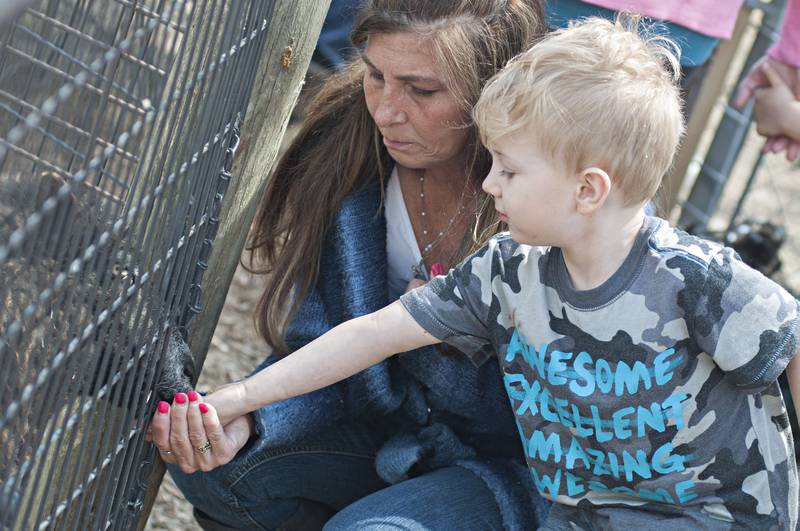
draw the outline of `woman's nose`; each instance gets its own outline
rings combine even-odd
[[[380,128],[405,122],[407,120],[407,116],[402,106],[402,95],[388,89],[386,89],[381,93],[381,98],[375,112],[374,119],[376,123]]]

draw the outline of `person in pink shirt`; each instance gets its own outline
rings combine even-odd
[[[723,39],[731,38],[738,12],[744,0],[686,1],[665,2],[661,0],[590,0],[589,3],[615,10],[630,10],[652,18],[667,20],[706,35]],[[756,90],[770,85],[764,69],[764,65],[769,65],[783,79],[796,100],[800,100],[800,0],[788,0],[778,40],[770,49],[765,56],[754,65],[739,85],[735,102],[737,106],[742,107],[754,96]],[[779,134],[768,137],[764,150],[775,152],[786,151],[787,158],[794,160],[800,152],[800,139],[795,139]],[[757,126],[759,116],[756,115]]]
[[[672,1],[654,0],[548,0],[546,8],[550,26],[565,27],[568,19],[601,16],[612,19],[614,12],[627,11],[638,13],[652,19],[666,22],[666,36],[676,41],[682,48],[681,68],[689,72],[702,66],[710,55],[717,40],[731,38],[743,0],[676,0]],[[751,99],[757,89],[770,86],[762,66],[770,64],[786,83],[796,99],[800,99],[800,0],[788,0],[778,41],[751,69],[739,85],[735,104],[741,108]],[[786,151],[787,157],[793,160],[800,152],[800,143],[782,135],[768,137],[764,150],[776,152]]]
[[[790,123],[793,116],[797,116],[797,108],[800,104],[800,0],[788,0],[778,40],[765,56],[754,65],[740,84],[735,104],[741,107],[755,96],[756,100],[755,117],[758,132],[768,138],[763,150],[774,152],[786,151],[787,158],[794,161],[800,153],[800,136],[791,134],[787,127],[780,126],[772,119],[782,113],[776,112],[777,106],[784,110],[781,123]],[[774,82],[770,83],[770,74]]]

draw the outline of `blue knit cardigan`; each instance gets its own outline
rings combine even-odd
[[[338,422],[362,419],[403,418],[404,422],[386,422],[390,426],[398,426],[378,452],[375,463],[377,474],[390,484],[407,478],[412,465],[417,472],[454,465],[469,469],[483,480],[493,492],[501,511],[505,529],[535,529],[548,504],[537,493],[521,452],[521,445],[497,364],[493,359],[478,369],[462,355],[444,356],[431,346],[395,356],[344,381],[317,391],[265,407],[254,413],[257,437],[246,453],[250,455],[271,447],[292,443]],[[345,199],[325,240],[321,258],[319,279],[288,327],[287,342],[292,352],[342,322],[378,310],[389,303],[388,295],[385,218],[380,210],[380,186],[376,183],[367,188],[353,193]],[[259,368],[278,361],[272,355]]]

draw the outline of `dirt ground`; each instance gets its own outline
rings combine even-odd
[[[261,279],[249,274],[239,266],[230,289],[204,365],[198,388],[207,389],[244,376],[264,357],[266,346],[255,333],[252,314],[261,289]],[[780,253],[783,265],[779,281],[796,294],[800,292],[800,164],[787,162],[782,155],[768,155],[764,159],[738,219],[765,219],[784,227],[788,238]],[[199,528],[191,515],[191,508],[167,474],[162,484],[146,529],[190,530]],[[738,160],[711,226],[713,230],[726,228],[730,216],[741,194],[763,140],[752,131]]]

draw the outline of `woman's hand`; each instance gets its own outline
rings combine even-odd
[[[206,472],[228,463],[247,442],[254,431],[253,419],[248,415],[238,416],[225,425],[221,423],[217,410],[212,404],[207,402],[196,392],[177,393],[171,406],[165,402],[160,402],[151,422],[148,437],[158,448],[160,457],[164,462],[177,464],[182,472],[189,474],[199,470]]]

